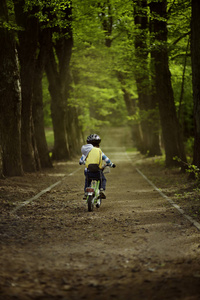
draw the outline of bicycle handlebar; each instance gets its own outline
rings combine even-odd
[[[111,164],[113,165],[111,166],[107,164],[102,167],[102,170],[103,172],[106,167],[110,167],[115,168],[117,166],[115,164]]]

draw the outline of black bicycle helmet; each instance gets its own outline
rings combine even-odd
[[[87,137],[87,142],[88,144],[92,144],[94,146],[98,146],[100,144],[101,140],[101,138],[96,134],[92,134]]]

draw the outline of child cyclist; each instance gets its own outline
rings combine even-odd
[[[100,141],[101,143],[101,138],[96,134],[92,134],[87,137],[87,144],[82,146],[81,150],[82,154],[81,159],[80,157],[79,163],[80,165],[84,164],[86,167],[84,172],[85,176],[85,183],[84,192],[88,186],[89,187],[93,178],[100,180],[100,184],[101,194],[102,198],[106,198],[105,194],[106,184],[106,179],[104,175],[102,170],[103,168],[103,161],[107,165],[114,168],[117,166],[111,162],[109,158],[105,155],[99,147]],[[86,195],[82,198],[86,200]]]

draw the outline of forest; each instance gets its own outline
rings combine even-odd
[[[99,132],[102,128],[130,126],[133,146],[144,155],[151,157],[164,154],[166,167],[179,166],[183,169],[189,165],[198,170],[200,166],[200,21],[200,2],[195,0],[49,0],[1,0],[0,11],[0,165],[0,176],[21,176],[26,172],[33,172],[52,166],[52,160],[68,160],[81,151],[80,147],[88,132]],[[45,130],[53,127],[54,143],[51,155],[46,139]]]

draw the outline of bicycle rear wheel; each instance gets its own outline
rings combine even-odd
[[[93,196],[89,195],[91,196],[88,196],[88,210],[89,212],[93,211],[94,207],[93,201],[91,200],[93,200]]]
[[[101,200],[102,202],[101,197],[99,197],[99,199],[97,201],[96,207],[99,208],[101,204]]]

